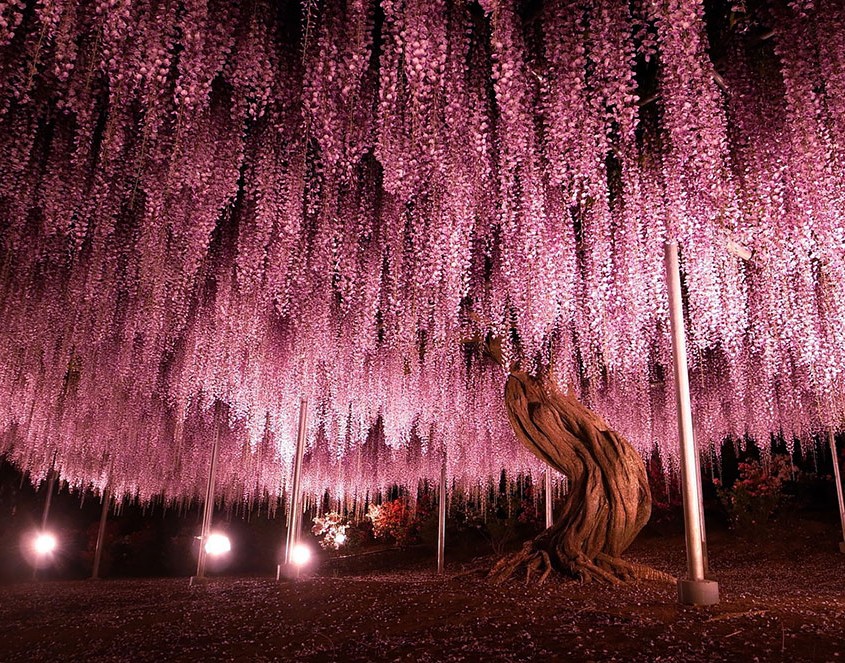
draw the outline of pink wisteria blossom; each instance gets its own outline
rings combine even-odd
[[[40,481],[53,464],[70,483],[103,485],[141,497],[201,493],[208,460],[215,402],[226,403],[217,486],[227,500],[281,495],[291,472],[299,397],[310,399],[305,488],[340,499],[386,485],[438,478],[444,450],[450,478],[471,485],[510,472],[540,469],[515,440],[502,407],[504,372],[482,358],[478,340],[499,336],[506,359],[551,375],[598,411],[645,455],[657,447],[665,463],[675,463],[676,432],[662,241],[681,241],[695,421],[702,445],[733,435],[805,437],[843,421],[845,350],[845,7],[836,1],[732,3],[738,27],[710,45],[702,0],[548,0],[532,9],[508,0],[345,0],[242,3],[230,0],[15,0],[0,3],[0,452]],[[755,250],[746,264],[725,249],[729,239]]]

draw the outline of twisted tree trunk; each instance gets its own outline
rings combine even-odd
[[[506,382],[505,397],[509,418],[516,435],[529,450],[568,478],[570,491],[562,513],[554,525],[524,545],[523,549],[500,560],[489,574],[494,580],[503,581],[524,565],[529,580],[534,573],[542,583],[553,570],[585,580],[595,579],[616,583],[624,580],[645,579],[673,581],[672,577],[650,568],[624,561],[620,557],[647,522],[651,512],[651,497],[644,463],[638,452],[620,435],[608,427],[602,419],[571,396],[560,392],[554,385],[541,381],[522,371],[514,370]]]

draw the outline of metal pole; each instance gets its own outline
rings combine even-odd
[[[671,240],[664,245],[664,254],[669,300],[680,446],[681,483],[684,511],[686,547],[689,577],[679,581],[679,601],[686,604],[708,605],[718,603],[718,584],[705,578],[705,549],[704,524],[698,461],[698,452],[693,433],[681,285],[677,242]]]
[[[299,530],[301,526],[300,500],[301,480],[307,428],[307,418],[308,404],[307,399],[301,398],[300,407],[292,489],[290,501],[290,510],[288,514],[288,525],[284,561],[285,568],[291,563],[291,553],[299,539]],[[281,568],[277,572],[277,580],[280,576]]]
[[[551,466],[547,466],[545,473],[545,517],[546,529],[552,528],[553,523],[553,503],[552,472]]]
[[[108,485],[103,489],[102,500],[102,506],[96,543],[92,574],[92,579],[98,579],[102,553],[110,499],[110,490]]]
[[[51,505],[52,497],[54,490],[56,477],[55,466],[55,452],[50,470],[49,469],[46,491],[46,497],[42,513],[41,526],[40,530],[43,534],[46,530]],[[32,577],[35,581],[38,576],[38,567],[36,564],[33,568],[33,573]]]
[[[46,530],[47,523],[51,506],[52,498],[55,486],[56,476],[55,469],[51,466],[48,477],[46,497],[42,513],[41,526],[41,530],[42,532]]]
[[[828,431],[829,441],[832,457],[838,502],[840,519],[843,535],[843,540],[839,545],[841,552],[845,553],[845,497],[843,497],[843,490],[835,440],[833,430]]]
[[[196,576],[190,580],[205,579],[206,554],[205,545],[210,534],[213,513],[217,462],[220,430],[219,413],[219,408],[215,405],[214,420],[214,430],[212,451],[205,497],[201,536]]]
[[[695,446],[696,474],[696,485],[698,489],[699,507],[698,511],[700,523],[700,534],[702,545],[702,560],[705,578],[709,577],[710,572],[709,567],[709,563],[705,522],[703,493],[701,476],[701,456],[697,444]]]
[[[439,491],[438,518],[438,536],[437,559],[437,574],[443,574],[445,566],[445,544],[447,485],[446,468],[446,458],[444,452],[441,468]]]

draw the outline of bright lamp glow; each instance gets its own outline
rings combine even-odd
[[[311,551],[306,545],[299,543],[292,548],[290,555],[290,562],[297,566],[303,566],[309,562],[311,557]]]
[[[347,537],[346,537],[345,533],[341,532],[339,532],[335,537],[335,543],[338,545],[343,545],[345,542]]]
[[[40,533],[34,538],[32,546],[36,554],[40,556],[44,556],[49,555],[54,552],[57,547],[57,540],[55,536],[49,533],[44,532]]]
[[[207,554],[213,556],[217,556],[222,555],[231,551],[231,543],[228,537],[219,533],[213,533],[209,535],[204,547]]]

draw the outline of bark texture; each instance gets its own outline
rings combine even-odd
[[[650,568],[624,561],[620,557],[648,521],[651,511],[651,496],[644,462],[638,452],[620,435],[608,427],[602,419],[570,395],[561,393],[555,386],[515,369],[507,380],[505,396],[509,419],[517,436],[530,451],[568,478],[569,493],[561,514],[554,525],[529,542],[518,552],[501,559],[489,574],[494,580],[504,581],[524,566],[529,581],[534,575],[541,583],[554,571],[586,580],[595,579],[614,583],[632,579],[675,580],[670,576]]]

